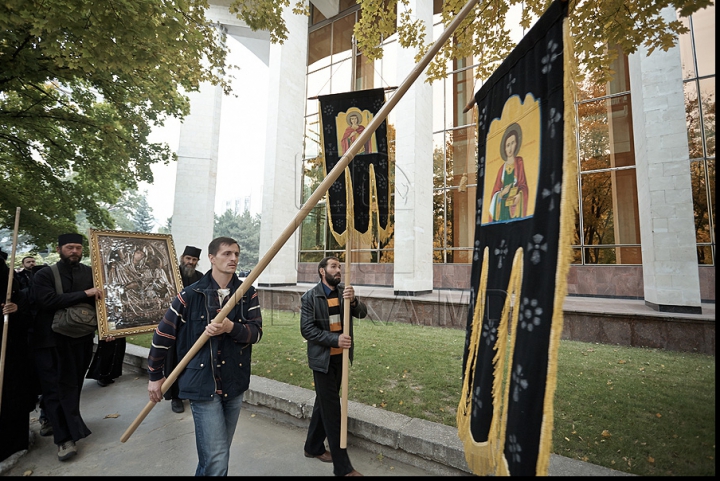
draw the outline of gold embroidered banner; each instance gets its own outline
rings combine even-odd
[[[567,2],[556,0],[475,96],[478,113],[478,180],[474,252],[471,285],[471,297],[463,362],[463,387],[457,415],[458,434],[463,441],[468,465],[477,475],[547,475],[552,436],[558,345],[562,330],[566,277],[571,258],[571,241],[577,195],[573,98],[573,57],[567,31]]]
[[[345,245],[348,228],[347,223],[348,217],[352,223],[351,227],[359,233],[362,240],[371,241],[373,220],[377,223],[379,242],[388,238],[389,206],[390,191],[389,186],[387,132],[387,123],[383,121],[372,136],[358,152],[350,163],[345,175],[340,175],[330,188],[327,195],[327,208],[330,228],[339,245]],[[319,97],[321,122],[322,141],[325,164],[325,174],[329,173],[364,130],[384,104],[385,100],[384,89],[378,88],[323,96]],[[375,217],[372,207],[373,202],[377,207]]]

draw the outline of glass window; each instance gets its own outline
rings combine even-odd
[[[310,16],[311,21],[311,25],[315,25],[327,19],[326,18],[323,14],[322,14],[318,8],[316,8],[311,2],[311,18]]]
[[[445,82],[437,81],[433,85],[432,91],[433,99],[433,109],[432,128],[433,132],[436,132],[444,130],[446,123],[444,112],[445,100]]]
[[[307,96],[311,98],[307,103],[305,126],[305,146],[303,156],[303,201],[307,200],[315,191],[324,178],[324,161],[322,153],[321,127],[319,123],[317,96],[366,89],[381,86],[392,86],[395,78],[395,41],[386,41],[384,59],[373,62],[357,53],[353,43],[353,29],[356,17],[359,13],[359,6],[353,1],[342,0],[340,10],[344,13],[326,21],[320,14],[312,17],[315,26],[309,33],[308,71],[307,78]],[[314,262],[327,255],[339,254],[343,259],[344,247],[339,246],[328,225],[324,198],[301,225],[300,262]],[[389,239],[381,243],[377,242],[377,227],[373,221],[374,240],[368,242],[352,239],[354,262],[393,262],[393,204],[394,192],[391,188]],[[394,186],[394,141],[393,116],[391,111],[387,118],[391,187]]]
[[[308,214],[303,221],[301,233],[300,250],[304,251],[308,250],[312,250],[316,251],[324,249],[325,242],[326,210],[324,201],[317,204]]]
[[[710,6],[694,14],[688,19],[680,19],[690,32],[681,36],[679,41],[684,83],[686,121],[693,202],[693,211],[695,223],[698,261],[699,265],[714,265],[715,247],[715,156],[716,152],[715,115],[715,6]]]
[[[307,74],[307,88],[308,96],[316,96],[325,95],[330,93],[331,67],[326,67],[326,68]]]
[[[693,15],[692,20],[693,26],[692,31],[694,43],[696,51],[698,75],[700,77],[711,75],[715,76],[715,25],[716,21],[715,14],[715,6],[712,5]]]
[[[464,58],[455,62],[458,68],[463,69],[457,72],[452,75],[452,92],[453,126],[461,126],[470,124],[472,121],[474,109],[470,108],[467,112],[463,112],[474,95],[474,81],[472,68],[464,68],[467,62]]]
[[[582,209],[581,223],[576,222],[575,242],[577,243],[581,228],[582,235],[580,239],[582,245],[594,247],[583,251],[585,263],[594,263],[641,264],[640,235],[637,202],[637,189],[635,169],[623,169],[581,174],[581,194],[580,198]]]
[[[702,115],[703,121],[703,132],[705,152],[705,157],[714,157],[716,154],[716,137],[715,133],[716,129],[715,116],[715,77],[703,79],[699,81],[700,86]]]
[[[375,61],[371,66],[374,72],[374,82],[373,86],[398,87],[399,83],[397,75],[397,51],[398,45],[396,41],[386,41],[384,44],[384,51],[383,58]]]
[[[689,159],[697,159],[703,157],[703,141],[700,118],[700,109],[698,99],[696,82],[685,82],[684,86],[686,121],[688,143],[689,155]]]
[[[330,24],[316,30],[309,32],[308,47],[308,71],[313,71],[326,66],[330,64],[331,48],[331,41],[332,25]]]
[[[312,159],[317,157],[320,155],[321,147],[321,141],[319,120],[319,116],[317,114],[306,117],[305,121],[304,156],[307,159]]]
[[[373,62],[368,57],[363,54],[356,55],[356,67],[355,90],[365,90],[374,88],[374,77]]]
[[[334,64],[330,67],[333,71],[331,79],[331,92],[336,93],[347,92],[352,87],[352,62],[349,58]]]
[[[353,37],[353,29],[355,21],[355,14],[350,14],[338,20],[334,21],[332,25],[333,33],[333,46],[332,50],[333,58],[333,63],[351,57],[353,45],[352,41]]]
[[[353,7],[357,7],[357,3],[356,0],[340,0],[339,7],[339,11],[342,12]]]
[[[632,134],[632,121],[630,95],[620,95],[600,100],[583,102],[578,105],[578,120],[580,160],[581,171],[586,171],[618,167],[635,165],[634,148]]]
[[[694,61],[695,61],[693,54],[692,35],[690,34],[684,34],[679,36],[678,42],[681,53],[682,65],[682,75],[684,79],[697,77]],[[690,29],[690,19],[686,17],[680,17],[680,21],[686,28]]]

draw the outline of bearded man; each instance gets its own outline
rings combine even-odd
[[[53,429],[54,442],[58,447],[58,459],[64,462],[77,454],[76,442],[92,434],[80,415],[80,396],[84,379],[92,358],[94,332],[75,338],[52,331],[53,318],[56,311],[80,303],[87,303],[94,307],[96,299],[102,299],[104,290],[93,287],[92,267],[79,263],[83,256],[83,236],[76,233],[59,235],[57,250],[61,259],[56,263],[60,277],[62,294],[57,294],[53,270],[49,268],[39,270],[34,277],[33,291],[38,311],[34,321],[32,337],[32,346],[41,386],[44,411]]]
[[[202,250],[199,248],[192,246],[186,246],[184,251],[179,260],[179,265],[182,279],[183,287],[187,287],[191,284],[197,281],[203,277],[203,273],[197,270],[197,266]]]

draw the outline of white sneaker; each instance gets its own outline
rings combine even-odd
[[[68,459],[77,454],[77,449],[74,441],[69,440],[58,445],[58,458],[60,461],[64,461]]]

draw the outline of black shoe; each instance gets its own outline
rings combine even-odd
[[[184,411],[184,405],[182,400],[180,399],[175,398],[171,400],[172,411],[176,413],[183,413]]]
[[[50,436],[53,435],[53,430],[52,426],[48,420],[46,419],[41,419],[40,422],[40,435],[44,437]]]
[[[98,385],[102,387],[106,387],[110,384],[105,380],[101,379],[98,379],[97,382]]]

